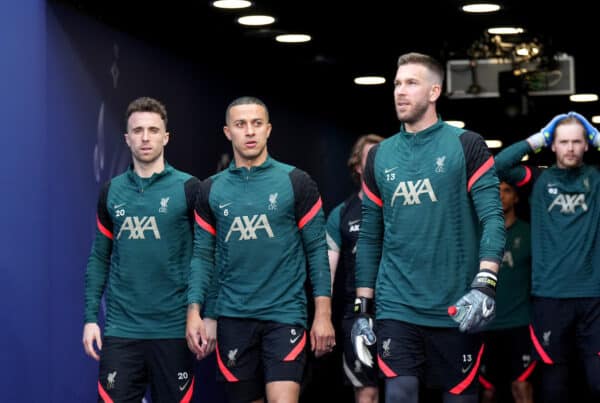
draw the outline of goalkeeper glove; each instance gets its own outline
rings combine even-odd
[[[470,331],[472,332],[480,330],[495,318],[495,292],[497,281],[497,274],[490,270],[482,269],[475,277],[471,285],[471,290],[457,301],[455,305],[449,308],[448,312],[453,319],[459,323],[459,330],[463,332]]]
[[[527,141],[532,149],[538,152],[542,147],[546,147],[552,144],[555,129],[558,123],[569,116],[566,114],[561,114],[556,116],[543,128],[539,132],[532,135],[527,138]]]
[[[351,331],[351,338],[354,350],[356,355],[361,362],[369,367],[373,367],[373,357],[368,347],[374,345],[376,341],[376,336],[373,330],[373,321],[372,317],[373,307],[373,299],[362,297],[357,297],[355,301],[354,311],[357,316],[353,324]]]
[[[576,112],[569,112],[568,116],[573,116],[584,126],[588,140],[591,146],[596,148],[600,148],[600,133],[585,117],[580,114]]]

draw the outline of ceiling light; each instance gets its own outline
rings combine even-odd
[[[587,93],[584,93],[580,94],[576,94],[570,95],[569,100],[572,102],[593,102],[598,100],[598,96],[597,94]]]
[[[460,128],[464,128],[465,126],[465,122],[458,120],[446,120],[445,122],[450,125],[456,127]]]
[[[591,121],[596,124],[600,124],[600,115],[594,115],[596,116],[592,116]]]
[[[360,77],[356,77],[353,82],[358,85],[377,85],[384,84],[386,81],[384,77],[378,76],[364,76]]]
[[[496,35],[511,35],[524,33],[526,31],[522,28],[518,27],[496,27],[492,28],[489,28],[487,31],[488,33]]]
[[[248,15],[250,16],[245,16],[238,18],[237,22],[242,25],[251,26],[259,26],[268,25],[274,23],[275,19],[274,17],[266,15]]]
[[[253,4],[249,1],[245,0],[217,0],[212,3],[213,6],[217,8],[228,9],[240,9],[249,7]]]
[[[300,43],[307,42],[311,40],[311,36],[310,35],[302,34],[283,34],[281,35],[277,35],[275,39],[277,42],[286,43]]]
[[[494,149],[497,148],[501,148],[503,144],[504,143],[500,140],[485,140],[485,142],[488,148]]]
[[[461,7],[464,12],[471,13],[485,13],[498,11],[500,9],[500,5],[491,3],[475,3],[471,4],[468,4]]]
[[[529,159],[529,155],[528,154],[524,155],[521,159],[521,161],[528,161]]]

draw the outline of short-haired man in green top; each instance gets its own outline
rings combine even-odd
[[[193,244],[193,205],[199,183],[198,179],[167,164],[164,157],[164,149],[170,138],[167,128],[167,113],[163,104],[153,98],[143,97],[132,101],[127,109],[125,140],[131,151],[132,165],[127,171],[106,183],[101,190],[97,207],[97,227],[96,236],[88,262],[85,289],[85,323],[83,333],[83,343],[86,354],[100,362],[98,386],[99,402],[141,402],[149,383],[153,402],[191,402],[194,386],[194,359],[186,344],[185,335],[187,280]],[[106,319],[103,339],[97,322],[102,294],[106,297]]]

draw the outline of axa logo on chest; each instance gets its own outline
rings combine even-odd
[[[402,205],[417,205],[421,204],[421,195],[427,194],[432,202],[437,202],[438,200],[428,177],[424,179],[420,179],[415,182],[411,181],[405,181],[399,182],[392,196],[390,205],[393,207],[397,198],[402,197],[403,201]]]
[[[150,231],[149,236],[153,236],[155,240],[161,238],[156,219],[154,216],[145,216],[141,217],[135,216],[127,216],[124,220],[118,232],[117,239],[121,239],[123,233],[128,233],[127,239],[146,239],[145,231]]]
[[[238,240],[249,240],[258,238],[258,233],[264,232],[269,238],[273,238],[274,234],[269,222],[268,218],[264,213],[259,215],[247,216],[236,216],[231,224],[225,239],[225,242],[229,242],[231,236],[235,233],[239,234]]]

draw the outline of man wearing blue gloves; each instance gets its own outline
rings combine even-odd
[[[523,184],[532,180],[531,171],[518,163],[525,154],[549,146],[556,156],[556,164],[541,173],[535,182],[530,199],[531,210],[532,266],[532,280],[533,312],[530,333],[535,350],[534,357],[543,363],[541,373],[541,401],[547,403],[573,401],[568,389],[569,363],[576,359],[582,362],[593,401],[600,401],[600,170],[583,162],[584,155],[590,146],[600,148],[600,134],[582,115],[574,112],[557,116],[541,131],[507,148],[496,156],[496,166],[501,179]]]

